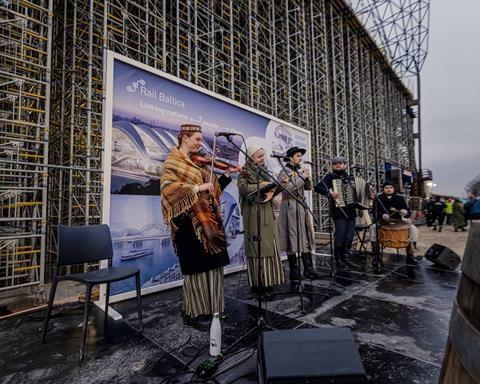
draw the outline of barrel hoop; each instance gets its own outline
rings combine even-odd
[[[455,300],[450,323],[450,338],[456,352],[464,368],[477,383],[480,384],[480,331],[475,328],[465,316],[460,308],[458,307],[457,300]]]

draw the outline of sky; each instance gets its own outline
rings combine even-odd
[[[432,192],[460,196],[465,195],[464,189],[467,183],[480,173],[480,46],[479,42],[480,32],[480,24],[477,19],[480,14],[480,0],[431,0],[429,46],[428,55],[421,72],[421,96],[423,168],[430,168],[433,172],[434,181],[437,185]]]

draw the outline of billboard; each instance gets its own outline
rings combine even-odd
[[[103,162],[104,166],[103,221],[110,226],[114,252],[113,265],[133,265],[141,268],[142,294],[182,284],[182,276],[170,237],[170,230],[163,222],[160,200],[159,177],[163,164],[171,149],[178,144],[177,137],[181,124],[194,123],[201,125],[203,134],[203,150],[212,155],[215,131],[229,131],[243,134],[247,144],[262,144],[268,157],[271,152],[283,153],[290,147],[295,145],[310,149],[309,132],[199,87],[161,71],[109,51],[105,67],[106,95],[104,110],[104,127],[105,149]],[[239,270],[245,266],[245,255],[243,243],[242,224],[236,175],[223,193],[221,204],[231,264],[226,268],[226,272]],[[233,163],[243,165],[246,159],[223,136],[216,139],[215,156]],[[133,279],[112,284],[111,292],[116,300],[133,296],[135,285]],[[268,158],[267,168],[276,174],[281,168],[276,159]],[[233,139],[238,145],[242,145],[242,138]]]

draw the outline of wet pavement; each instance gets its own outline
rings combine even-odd
[[[83,308],[79,303],[55,308],[45,345],[40,343],[42,312],[11,318],[0,322],[0,383],[48,382],[55,383],[180,383],[194,382],[217,383],[257,383],[256,350],[259,329],[255,327],[260,317],[270,328],[281,329],[328,327],[350,327],[371,383],[437,383],[448,333],[450,312],[460,276],[460,270],[452,271],[441,270],[425,260],[415,267],[405,267],[403,255],[385,254],[385,272],[377,276],[367,269],[369,261],[357,256],[357,261],[364,264],[364,269],[330,272],[330,257],[322,255],[329,249],[319,249],[319,255],[315,256],[317,271],[325,277],[304,283],[302,295],[287,283],[278,287],[276,297],[266,302],[262,301],[260,310],[257,297],[249,292],[245,271],[227,276],[225,282],[226,317],[223,321],[223,351],[227,350],[226,357],[213,379],[202,381],[195,376],[195,368],[208,357],[208,332],[199,331],[184,324],[180,316],[181,292],[178,288],[149,295],[143,298],[144,334],[137,333],[136,301],[130,300],[113,304],[114,309],[123,314],[123,320],[110,320],[108,338],[103,333],[103,312],[93,305],[88,338],[87,354],[83,363],[78,362]],[[250,336],[241,339],[248,331]],[[288,277],[288,268],[285,264],[285,271]]]

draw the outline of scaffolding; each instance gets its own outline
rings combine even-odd
[[[57,229],[60,224],[79,225],[99,223],[101,219],[103,176],[102,110],[105,94],[103,75],[106,51],[111,50],[311,131],[314,174],[319,176],[329,169],[331,156],[338,154],[346,157],[356,173],[364,175],[375,188],[384,178],[385,161],[414,172],[412,116],[407,112],[412,96],[354,12],[344,0],[278,0],[270,2],[255,0],[68,0],[31,2],[18,0],[2,4],[0,60],[1,141],[0,145],[2,214],[1,272],[12,273],[12,261],[23,278],[9,280],[8,287],[40,280],[49,279],[57,256]],[[326,229],[328,206],[324,198],[314,200],[314,211],[321,219],[320,229]]]
[[[15,286],[34,286],[44,281],[47,207],[47,175],[49,131],[50,93],[52,2],[47,0],[33,2],[16,0],[0,4],[0,209],[1,213],[0,222],[0,291]]]

